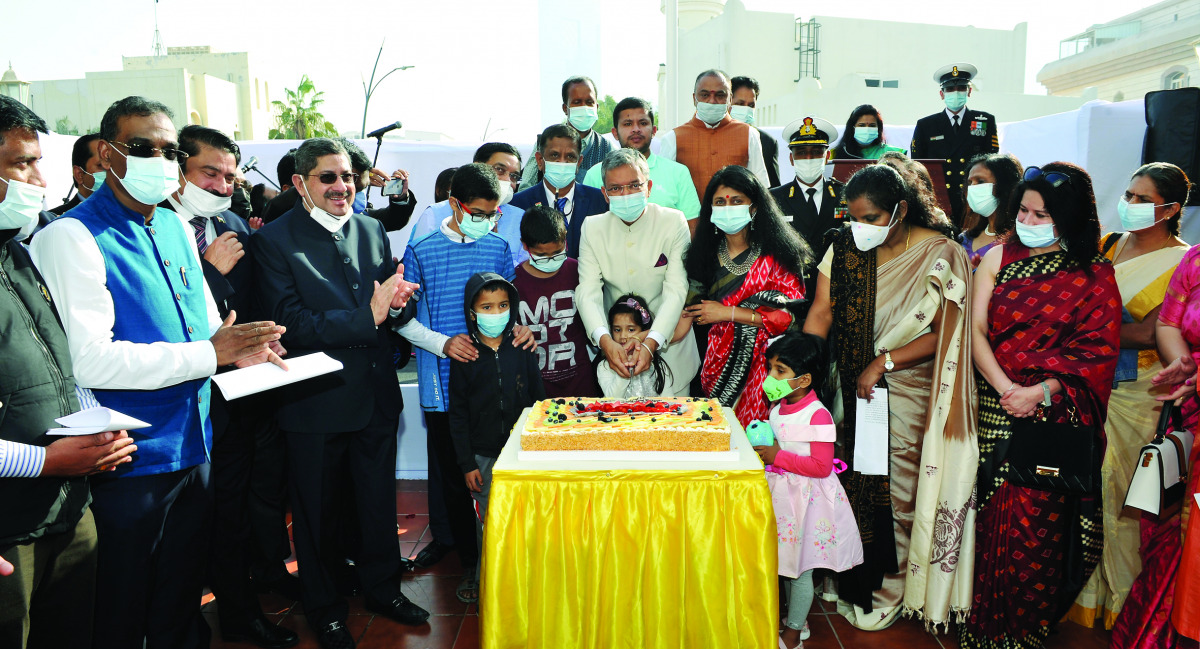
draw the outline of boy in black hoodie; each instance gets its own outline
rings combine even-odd
[[[468,332],[479,355],[475,362],[452,361],[449,380],[449,423],[458,463],[478,508],[477,536],[482,550],[482,534],[491,482],[492,468],[522,411],[545,397],[537,353],[514,347],[512,341],[519,295],[515,286],[496,273],[485,272],[473,275],[465,285],[464,304]],[[455,593],[462,602],[475,602],[478,597],[478,564],[464,578]]]

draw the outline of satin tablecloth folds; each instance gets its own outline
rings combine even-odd
[[[777,530],[764,468],[730,408],[725,409],[739,454],[737,462],[565,461],[518,461],[519,437],[512,435],[494,468],[484,542],[480,608],[482,646],[486,649],[541,647],[661,649],[688,647],[756,648],[770,649],[778,646]]]

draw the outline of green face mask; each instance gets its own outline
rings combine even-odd
[[[795,377],[785,380],[778,379],[772,376],[768,376],[763,383],[763,389],[769,401],[774,402],[783,399],[798,389],[791,386],[790,381],[800,377]]]

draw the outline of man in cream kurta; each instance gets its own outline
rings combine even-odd
[[[610,203],[610,211],[590,217],[583,224],[579,260],[579,284],[576,294],[576,302],[586,330],[591,340],[605,353],[616,344],[610,335],[607,319],[608,308],[623,294],[634,293],[646,299],[653,314],[653,323],[647,337],[647,345],[656,346],[673,374],[663,394],[688,396],[690,384],[699,367],[699,357],[694,336],[685,336],[680,342],[669,344],[686,300],[688,283],[683,261],[690,239],[686,219],[681,211],[649,203],[633,222],[627,222],[613,212],[613,198],[620,200],[625,196],[609,196],[609,186],[641,184],[640,191],[646,194],[650,192],[646,162],[635,150],[623,149],[611,153],[637,156],[639,164],[628,164],[606,170],[604,188]]]

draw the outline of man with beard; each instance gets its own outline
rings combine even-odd
[[[649,178],[652,184],[648,202],[682,211],[689,222],[698,216],[700,208],[697,192],[688,169],[684,165],[651,153],[651,143],[657,131],[653,109],[645,99],[629,97],[620,101],[614,108],[612,133],[623,147],[638,150],[646,157],[649,168]],[[587,172],[583,184],[602,189],[602,164],[595,164]]]

